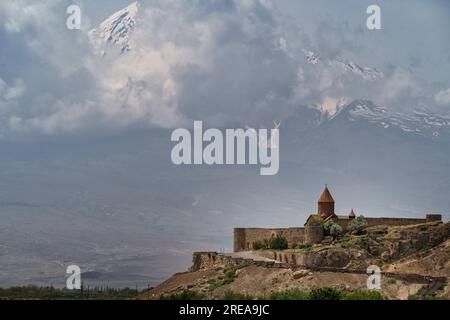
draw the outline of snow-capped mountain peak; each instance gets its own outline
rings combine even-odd
[[[97,52],[103,55],[110,51],[108,47],[119,49],[121,53],[125,53],[133,49],[135,45],[132,40],[132,36],[133,32],[137,26],[137,18],[141,4],[137,1],[121,10],[117,11],[95,28],[89,32],[89,37],[93,46]],[[348,73],[359,76],[368,81],[380,79],[384,77],[383,73],[373,68],[363,67],[355,63],[342,58],[329,59],[323,58],[318,54],[311,50],[304,49],[302,50],[308,62],[314,66],[325,66],[337,70],[337,72]]]
[[[361,77],[367,80],[377,80],[383,78],[384,74],[378,70],[374,68],[367,67],[363,67],[354,62],[345,59],[340,57],[333,59],[324,59],[311,50],[303,50],[304,55],[309,63],[315,66],[318,65],[323,64],[327,66],[337,68],[343,72],[347,72],[352,73]]]
[[[384,107],[378,106],[370,101],[366,100],[356,100],[347,106],[344,110],[346,110],[349,116],[356,118],[363,118],[369,120],[379,120],[385,118],[388,114],[388,110]]]
[[[391,112],[385,107],[379,106],[368,100],[357,100],[338,110],[340,111],[337,114],[329,118],[329,122],[338,119],[345,119],[345,121],[354,122],[364,121],[372,124],[378,126],[383,129],[397,129],[404,133],[418,135],[424,137],[435,139],[439,138],[443,133],[450,134],[450,119],[430,113],[416,111],[410,114],[395,112]]]
[[[338,58],[330,63],[335,64],[347,71],[352,72],[362,77],[367,80],[375,80],[380,79],[384,77],[383,73],[377,70],[377,69],[366,67],[362,67],[354,62],[348,61],[342,58]]]
[[[303,51],[304,53],[308,62],[312,64],[312,65],[316,65],[320,63],[320,57],[313,52],[312,51],[304,50]]]
[[[135,2],[121,10],[116,12],[94,29],[89,32],[89,37],[92,43],[97,50],[100,50],[104,53],[105,46],[112,44],[120,48],[121,52],[128,52],[132,47],[131,35],[136,26],[136,20],[139,10],[139,2]]]
[[[320,122],[313,112],[311,122],[320,124],[332,121],[345,121],[355,123],[359,121],[364,121],[376,125],[383,129],[398,129],[405,133],[429,137],[435,139],[445,133],[450,135],[450,119],[426,112],[419,112],[404,114],[391,112],[386,108],[378,106],[370,101],[362,100],[351,101],[349,97],[327,97],[321,103],[314,108],[320,116]],[[139,24],[138,18],[140,7],[139,2],[135,2],[125,8],[115,13],[88,33],[93,45],[100,54],[105,55],[110,52],[126,53],[134,48],[139,48],[139,43],[133,43],[133,33]],[[365,81],[374,81],[384,79],[384,74],[375,68],[365,67],[341,57],[329,58],[320,55],[311,50],[305,48],[300,52],[312,68],[316,68],[317,72],[332,71],[342,74],[354,75],[361,78]]]

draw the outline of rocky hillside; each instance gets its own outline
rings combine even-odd
[[[368,265],[375,264],[380,266],[383,272],[381,293],[386,299],[431,298],[450,299],[450,287],[447,282],[450,277],[450,224],[432,223],[405,227],[379,227],[369,229],[365,235],[357,236],[348,236],[335,243],[308,249],[308,256],[315,256],[309,267],[296,265],[291,262],[277,261],[265,258],[251,260],[248,255],[261,256],[270,256],[268,252],[246,253],[245,258],[214,253],[195,253],[192,271],[175,275],[143,296],[138,299],[157,299],[170,296],[174,297],[188,291],[206,299],[220,299],[232,293],[239,294],[244,298],[269,298],[280,292],[288,292],[294,288],[307,292],[316,288],[332,287],[344,292],[353,292],[366,288],[367,278],[365,271]],[[287,256],[292,255],[292,251],[282,253]]]
[[[450,240],[448,240],[435,248],[425,248],[414,254],[403,259],[401,259],[391,264],[385,265],[386,271],[408,273],[413,273],[437,276],[450,276]]]
[[[367,229],[367,234],[359,236],[346,236],[340,241],[339,246],[346,248],[356,248],[365,251],[381,265],[391,262],[410,257],[416,254],[418,257],[425,252],[435,249],[449,238],[450,234],[450,223],[444,224],[439,222],[425,224],[399,227],[385,227],[381,226]]]

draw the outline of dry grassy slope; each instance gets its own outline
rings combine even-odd
[[[387,263],[399,260],[422,251],[428,248],[432,248],[437,246],[449,239],[450,233],[450,223],[445,224],[436,222],[426,224],[398,227],[391,227],[386,229],[387,233],[379,235],[373,230],[382,230],[384,227],[377,227],[369,229],[369,233],[370,243],[368,249],[373,255],[378,256]]]
[[[382,270],[389,272],[413,273],[438,277],[442,276],[448,278],[447,286],[441,291],[437,293],[437,298],[450,300],[450,240],[447,241],[436,247],[422,251],[390,264],[384,266]]]
[[[290,269],[272,269],[255,266],[251,266],[240,269],[234,282],[220,287],[212,291],[209,290],[211,282],[218,278],[221,272],[217,270],[203,271],[179,274],[175,275],[167,281],[150,291],[150,294],[143,294],[137,298],[138,300],[157,299],[162,295],[167,295],[179,293],[186,289],[189,289],[200,293],[211,299],[220,299],[228,291],[250,295],[254,297],[269,297],[271,293],[288,289],[292,287],[298,287],[307,290],[314,288],[327,287],[334,287],[344,290],[350,291],[366,287],[367,276],[360,274],[348,274],[328,272],[312,272],[305,270],[295,272]],[[406,299],[409,295],[417,293],[423,284],[410,283],[384,277],[382,284],[382,293],[387,297],[391,299]]]
[[[209,287],[208,282],[212,280],[216,279],[222,274],[221,270],[203,270],[203,271],[180,273],[176,274],[167,280],[156,287],[150,290],[150,292],[141,295],[136,298],[139,300],[147,300],[149,299],[154,300],[159,299],[160,296],[173,294],[174,293],[179,293],[186,289],[191,289],[200,292]]]
[[[307,290],[325,287],[334,287],[344,291],[352,291],[361,288],[366,288],[367,280],[367,276],[360,274],[354,274],[327,272],[311,272],[306,270],[295,272],[290,269],[268,269],[261,267],[251,266],[241,270],[236,280],[232,283],[214,291],[213,296],[219,298],[228,290],[235,292],[244,293],[256,297],[269,297],[271,293],[282,291],[294,287],[298,287]],[[406,299],[409,295],[417,292],[422,286],[421,284],[409,283],[388,278],[384,278],[382,282],[383,294],[390,299]]]
[[[391,264],[389,264],[383,267],[384,271],[392,272],[411,273],[434,276],[441,276],[450,277],[450,240],[449,240],[434,248],[425,250],[402,259]]]
[[[438,295],[439,298],[443,299],[450,300],[450,284],[449,282],[441,294]]]

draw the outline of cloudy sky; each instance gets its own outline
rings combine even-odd
[[[426,1],[378,1],[382,11],[382,30],[370,31],[366,28],[366,9],[373,1],[348,1],[344,7],[340,1],[247,0],[243,1],[220,0],[212,1],[142,1],[137,19],[139,25],[132,37],[134,50],[124,55],[101,57],[90,43],[88,32],[114,12],[129,5],[131,1],[38,1],[2,1],[0,6],[0,136],[4,139],[44,136],[107,134],[138,127],[177,127],[198,119],[220,126],[268,123],[270,119],[283,119],[290,116],[293,107],[336,104],[340,100],[369,99],[394,111],[430,110],[445,115],[450,113],[450,42],[448,38],[450,4],[445,0]],[[312,68],[305,60],[304,51],[312,51],[324,60],[345,59],[364,67],[375,68],[383,73],[383,78],[375,81],[362,81],[353,75],[341,74],[329,66]],[[82,31],[73,31],[65,29],[66,9],[73,2],[82,7]]]
[[[0,285],[59,282],[65,279],[65,262],[70,261],[120,280],[131,279],[128,285],[136,285],[131,275],[141,274],[147,287],[149,277],[156,284],[174,272],[185,270],[191,262],[191,251],[212,250],[231,246],[231,228],[238,226],[262,227],[302,225],[309,212],[314,212],[316,200],[325,183],[331,184],[340,214],[352,209],[368,215],[394,215],[423,217],[426,212],[447,212],[450,202],[444,192],[450,185],[447,134],[436,140],[370,125],[363,118],[361,126],[352,126],[345,122],[337,129],[333,124],[315,127],[306,135],[301,126],[320,117],[313,108],[331,111],[338,105],[357,99],[369,99],[393,113],[408,113],[418,109],[450,116],[450,79],[449,2],[445,0],[334,1],[328,0],[142,0],[134,20],[137,25],[123,34],[131,50],[121,54],[121,46],[110,45],[98,26],[115,12],[131,4],[133,0],[1,0],[0,6],[0,235],[2,266]],[[261,178],[252,167],[221,168],[175,167],[170,161],[170,131],[153,128],[192,127],[194,119],[216,127],[272,126],[274,120],[281,121],[285,147],[281,148],[282,165],[279,176]],[[368,31],[366,8],[375,2],[381,5],[383,30]],[[66,24],[68,4],[80,4],[82,11],[82,30],[67,30]],[[351,73],[345,65],[349,63],[362,67]]]

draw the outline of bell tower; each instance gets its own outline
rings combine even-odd
[[[318,201],[318,215],[323,219],[325,219],[335,214],[335,202],[329,190],[327,184],[325,188],[325,189]]]

